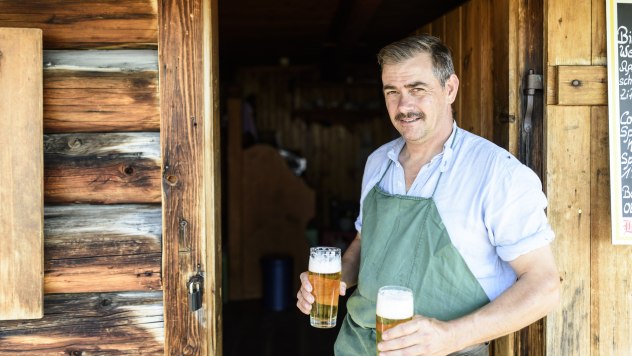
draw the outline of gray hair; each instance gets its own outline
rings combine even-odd
[[[384,65],[398,64],[410,59],[419,54],[426,53],[431,56],[434,74],[441,84],[441,86],[445,86],[446,81],[455,73],[451,52],[451,50],[436,37],[425,34],[414,35],[392,43],[381,49],[377,55],[378,63],[383,70]]]

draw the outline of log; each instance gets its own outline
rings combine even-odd
[[[158,90],[157,50],[130,50],[86,51],[68,50],[66,51],[44,51],[44,129],[46,133],[134,131],[160,131],[160,122]]]
[[[44,182],[45,202],[58,204],[73,203],[95,203],[108,204],[131,203],[161,203],[160,146],[158,133],[101,133],[95,134],[83,133],[81,134],[64,134],[44,135],[45,154],[44,159]]]
[[[45,296],[44,318],[39,320],[0,322],[0,354],[7,355],[102,355],[106,354],[127,355],[162,355],[164,351],[164,337],[162,292],[153,292],[133,293],[118,293],[58,294]]]
[[[45,207],[45,293],[109,292],[114,291],[153,290],[161,288],[161,208],[157,205],[129,205],[102,206],[78,205]]]
[[[157,0],[92,0],[78,1],[56,0],[27,0],[23,1],[0,1],[0,27],[39,28],[43,30],[44,48],[103,48],[114,47],[137,48],[156,47],[158,34],[157,15]]]

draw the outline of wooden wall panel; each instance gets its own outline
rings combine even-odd
[[[25,0],[21,1],[0,1],[0,27],[16,27],[39,28],[43,30],[44,38],[44,47],[48,49],[57,48],[138,47],[157,46],[157,0],[94,0],[76,1],[54,0]]]
[[[590,323],[590,262],[591,231],[590,226],[591,207],[590,202],[591,179],[589,159],[576,159],[590,151],[590,107],[563,107],[549,105],[548,110],[548,120],[546,138],[548,145],[546,152],[546,189],[549,201],[548,214],[550,223],[556,233],[556,239],[553,247],[562,281],[561,306],[547,317],[547,355],[589,355],[591,342]]]
[[[462,51],[463,22],[462,19],[462,7],[458,7],[445,15],[445,26],[446,28],[444,42],[451,49],[454,62],[455,72],[461,81],[463,70]],[[460,125],[460,118],[462,114],[462,101],[463,96],[462,87],[463,83],[461,82],[459,92],[453,105],[453,109],[455,112],[455,118]]]
[[[0,188],[0,320],[13,319],[29,319],[41,317],[43,312],[42,300],[43,296],[43,187],[42,183],[43,171],[42,138],[42,32],[35,29],[0,29],[0,112],[0,169],[4,180]]]
[[[62,294],[48,295],[44,299],[45,310],[43,319],[30,321],[10,321],[0,322],[0,355],[104,355],[108,354],[125,355],[162,355],[164,351],[164,338],[162,292],[126,292],[118,293]]]
[[[129,203],[159,203],[161,199],[160,148],[158,133],[125,133],[91,134],[57,134],[44,136],[45,160],[44,182],[45,198],[46,203],[101,203],[106,204]]]
[[[582,1],[558,1],[550,0],[546,3],[545,13],[547,33],[547,65],[584,65],[591,64],[591,56],[592,52],[591,47],[592,40],[591,33],[591,2],[586,0]]]
[[[608,111],[606,106],[592,107],[591,116],[592,127],[591,138],[591,174],[592,178],[591,191],[591,233],[592,239],[591,264],[591,350],[593,355],[626,355],[632,348],[632,332],[629,326],[632,319],[632,298],[628,281],[632,278],[632,246],[614,246],[611,242],[610,190],[608,119]]]
[[[141,205],[128,204],[111,206],[87,205],[47,206],[45,210],[45,293],[69,293],[156,290],[161,288],[161,210],[159,205]]]

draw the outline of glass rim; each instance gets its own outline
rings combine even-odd
[[[412,289],[409,288],[404,286],[398,285],[386,285],[384,286],[383,286],[378,289],[378,294],[383,291],[394,290],[413,293]]]
[[[314,247],[310,247],[310,252],[327,251],[341,251],[341,248],[337,247],[329,246],[318,246]]]

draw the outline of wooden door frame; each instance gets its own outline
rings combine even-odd
[[[164,307],[165,355],[222,355],[221,332],[221,299],[220,155],[219,142],[220,130],[218,84],[217,0],[158,0],[159,40],[158,38],[161,124],[163,242],[162,274]],[[202,309],[194,312],[189,311],[187,284],[190,278],[199,273],[204,277]]]
[[[494,5],[493,14],[494,69],[497,73],[494,82],[494,142],[507,149],[525,164],[520,150],[524,140],[521,134],[526,106],[526,98],[525,93],[528,73],[531,68],[537,74],[544,75],[544,0],[506,0]],[[494,347],[494,355],[545,355],[546,343],[545,319],[541,319],[527,327],[496,341]],[[544,141],[544,90],[538,90],[534,98],[534,113],[532,118],[531,161],[529,165],[538,175],[546,187],[545,178],[543,173]]]

